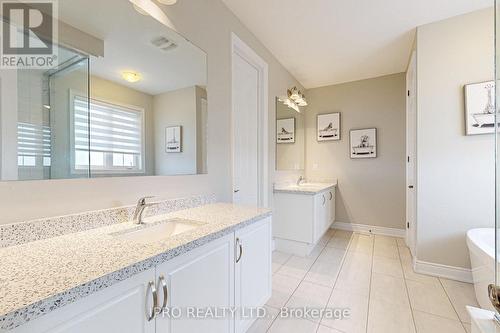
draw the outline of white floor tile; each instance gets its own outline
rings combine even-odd
[[[402,262],[412,262],[412,256],[410,251],[409,248],[405,247],[398,247],[399,255],[400,253],[400,258]]]
[[[338,276],[341,266],[341,262],[334,262],[322,261],[318,259],[313,265],[303,280],[321,285],[333,288],[335,282]]]
[[[398,238],[400,237],[396,238],[398,247],[408,248],[407,247],[406,242],[404,238]]]
[[[403,270],[405,278],[405,279],[438,286],[440,285],[438,278],[427,275],[415,273],[413,269],[412,264],[411,262],[406,262],[402,261]]]
[[[465,333],[465,330],[460,322],[418,311],[414,311],[414,317],[417,330],[417,333]]]
[[[373,273],[379,273],[389,275],[400,278],[404,277],[402,267],[400,260],[396,259],[392,259],[383,257],[373,257]]]
[[[375,243],[384,244],[388,245],[397,246],[397,238],[388,236],[380,235],[375,235]]]
[[[274,251],[272,254],[272,262],[275,263],[282,265],[286,263],[291,257],[293,255],[279,251]]]
[[[285,307],[292,308],[300,308],[323,309],[327,304],[332,290],[331,288],[322,286],[305,281],[303,281],[299,286],[290,299],[287,303]],[[316,321],[315,319],[311,318],[312,321]],[[316,320],[319,322],[319,319]]]
[[[331,247],[325,247],[317,259],[319,261],[323,261],[333,263],[341,263],[341,262],[346,254],[346,250],[339,249]]]
[[[351,240],[349,238],[337,237],[333,236],[326,245],[328,247],[332,247],[340,249],[347,249]]]
[[[319,324],[313,322],[306,319],[288,318],[284,318],[278,317],[274,322],[270,328],[268,332],[271,333],[288,333],[292,332],[297,333],[315,333]]]
[[[345,238],[349,239],[354,235],[353,232],[344,230],[340,230],[336,229],[333,235],[334,236],[338,238]]]
[[[469,333],[473,332],[472,331],[471,324],[463,323],[462,323],[464,327],[466,332]]]
[[[303,279],[316,259],[305,257],[292,256],[279,270],[278,273],[281,274],[293,277],[300,279]]]
[[[470,317],[466,309],[467,305],[475,307],[480,307],[477,302],[473,284],[461,282],[444,279],[440,279],[446,292],[450,299],[453,306],[458,314],[461,321],[466,323],[470,323]]]
[[[334,309],[350,309],[350,314],[349,318],[339,319],[325,318],[324,317],[320,324],[345,332],[354,333],[365,333],[366,331],[368,304],[368,297],[363,295],[356,294],[350,291],[334,290],[327,307]]]
[[[376,256],[384,257],[392,259],[399,259],[399,255],[398,248],[396,245],[390,245],[382,243],[375,243],[374,248],[373,255]]]
[[[367,254],[371,255],[373,252],[373,237],[368,235],[355,235],[352,239],[349,247],[349,251],[354,252],[358,252]]]
[[[299,285],[302,280],[295,278],[283,275],[278,273],[273,276],[272,289],[272,295],[270,299],[267,303],[267,305],[275,308],[279,308],[283,307],[295,290]]]
[[[428,313],[458,321],[458,318],[444,290],[441,285],[435,285],[429,284],[408,280],[407,279],[407,284],[410,301],[414,310],[422,311]]]
[[[326,326],[320,325],[318,328],[317,333],[345,333],[340,331],[330,328]]]
[[[396,304],[383,299],[378,299],[370,298],[368,321],[368,326],[367,333],[414,333],[415,331],[414,323],[412,313],[408,303],[407,305]]]
[[[267,332],[273,321],[279,312],[279,311],[280,310],[269,307],[265,307],[266,309],[267,315],[265,318],[261,318],[257,319],[247,331],[246,333],[263,333]]]
[[[370,293],[371,298],[380,300],[384,300],[390,303],[397,304],[404,306],[409,306],[409,302],[406,288],[405,281],[401,278],[396,278],[388,275],[373,273],[372,277]]]
[[[305,256],[310,259],[316,260],[318,257],[322,252],[324,248],[324,245],[319,244],[317,245],[316,245],[308,256]]]
[[[279,263],[272,262],[272,270],[273,274],[275,273],[281,268],[282,264],[277,264]]]

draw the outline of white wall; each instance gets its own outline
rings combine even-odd
[[[340,222],[371,225],[401,229],[405,228],[405,74],[401,73],[376,78],[306,90],[306,94],[309,104],[306,114],[306,174],[308,179],[321,181],[338,179],[336,203],[336,220]],[[377,127],[377,158],[365,159],[350,159],[349,134],[351,129],[370,128]],[[341,112],[341,141],[318,142],[316,136],[317,114]]]
[[[418,83],[417,184],[417,259],[430,262],[465,268],[470,267],[469,259],[466,243],[466,233],[468,229],[480,227],[494,227],[494,135],[465,136],[463,88],[465,84],[490,80],[494,80],[494,30],[493,9],[488,9],[460,16],[420,27],[417,32],[417,77]]]
[[[304,114],[307,113],[307,109],[303,107],[300,114],[294,110],[287,107],[282,102],[276,101],[277,119],[295,118],[295,143],[284,143],[276,144],[276,169],[281,171],[292,170],[304,170],[305,166],[305,123]]]
[[[277,61],[271,54],[241,23],[220,0],[184,0],[178,2],[175,6],[163,7],[171,20],[180,33],[207,52],[208,58],[208,86],[209,116],[208,175],[117,178],[60,180],[13,182],[0,182],[0,223],[6,223],[39,217],[50,216],[135,203],[140,195],[157,195],[167,198],[180,197],[193,194],[215,193],[221,201],[230,201],[232,197],[232,189],[231,130],[231,31],[235,32],[240,38],[257,52],[269,65],[269,173],[273,176],[275,166],[274,127],[275,111],[274,96],[283,95],[289,87],[299,84]],[[271,198],[271,182],[268,189]]]

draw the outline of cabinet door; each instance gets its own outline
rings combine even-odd
[[[235,303],[237,309],[236,318],[236,333],[246,332],[254,320],[251,311],[255,314],[255,309],[264,305],[271,296],[272,284],[271,257],[272,253],[271,242],[271,219],[270,217],[242,229],[238,230],[235,234]]]
[[[138,274],[96,293],[47,314],[12,331],[16,333],[41,332],[48,333],[107,333],[111,332],[132,333],[155,333],[155,319],[147,320],[147,312],[153,310],[153,289],[148,287],[150,281],[154,288],[155,274],[154,268]]]
[[[336,189],[335,187],[330,190],[330,217],[328,227],[329,229],[331,226],[335,221],[335,201],[336,197],[335,193]]]
[[[215,318],[210,316],[209,310],[231,309],[234,305],[234,233],[216,240],[157,266],[157,274],[159,301],[159,306],[163,306],[163,288],[161,278],[163,277],[166,284],[167,303],[171,316],[159,314],[156,320],[156,333],[193,333],[197,332],[210,333],[229,333],[234,332],[234,321],[229,314],[223,318]],[[177,318],[176,311],[182,310],[182,316]],[[195,310],[202,310],[202,314],[193,314]]]
[[[326,193],[319,193],[314,196],[314,225],[313,223],[314,230],[314,243],[318,242],[324,232],[325,226],[325,221],[327,218],[327,211],[326,207],[328,199]]]

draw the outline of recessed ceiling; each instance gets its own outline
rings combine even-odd
[[[413,42],[416,27],[425,24],[488,7],[493,6],[493,0],[326,0],[223,0],[232,11],[289,71],[298,80],[307,88],[311,88],[375,77],[405,71]]]

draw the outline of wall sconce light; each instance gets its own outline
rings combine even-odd
[[[306,99],[305,100],[305,95],[300,92],[297,87],[293,87],[293,88],[287,90],[287,96],[285,97],[280,97],[279,99],[283,104],[292,109],[300,113],[300,108],[298,107],[303,107],[308,105]]]

